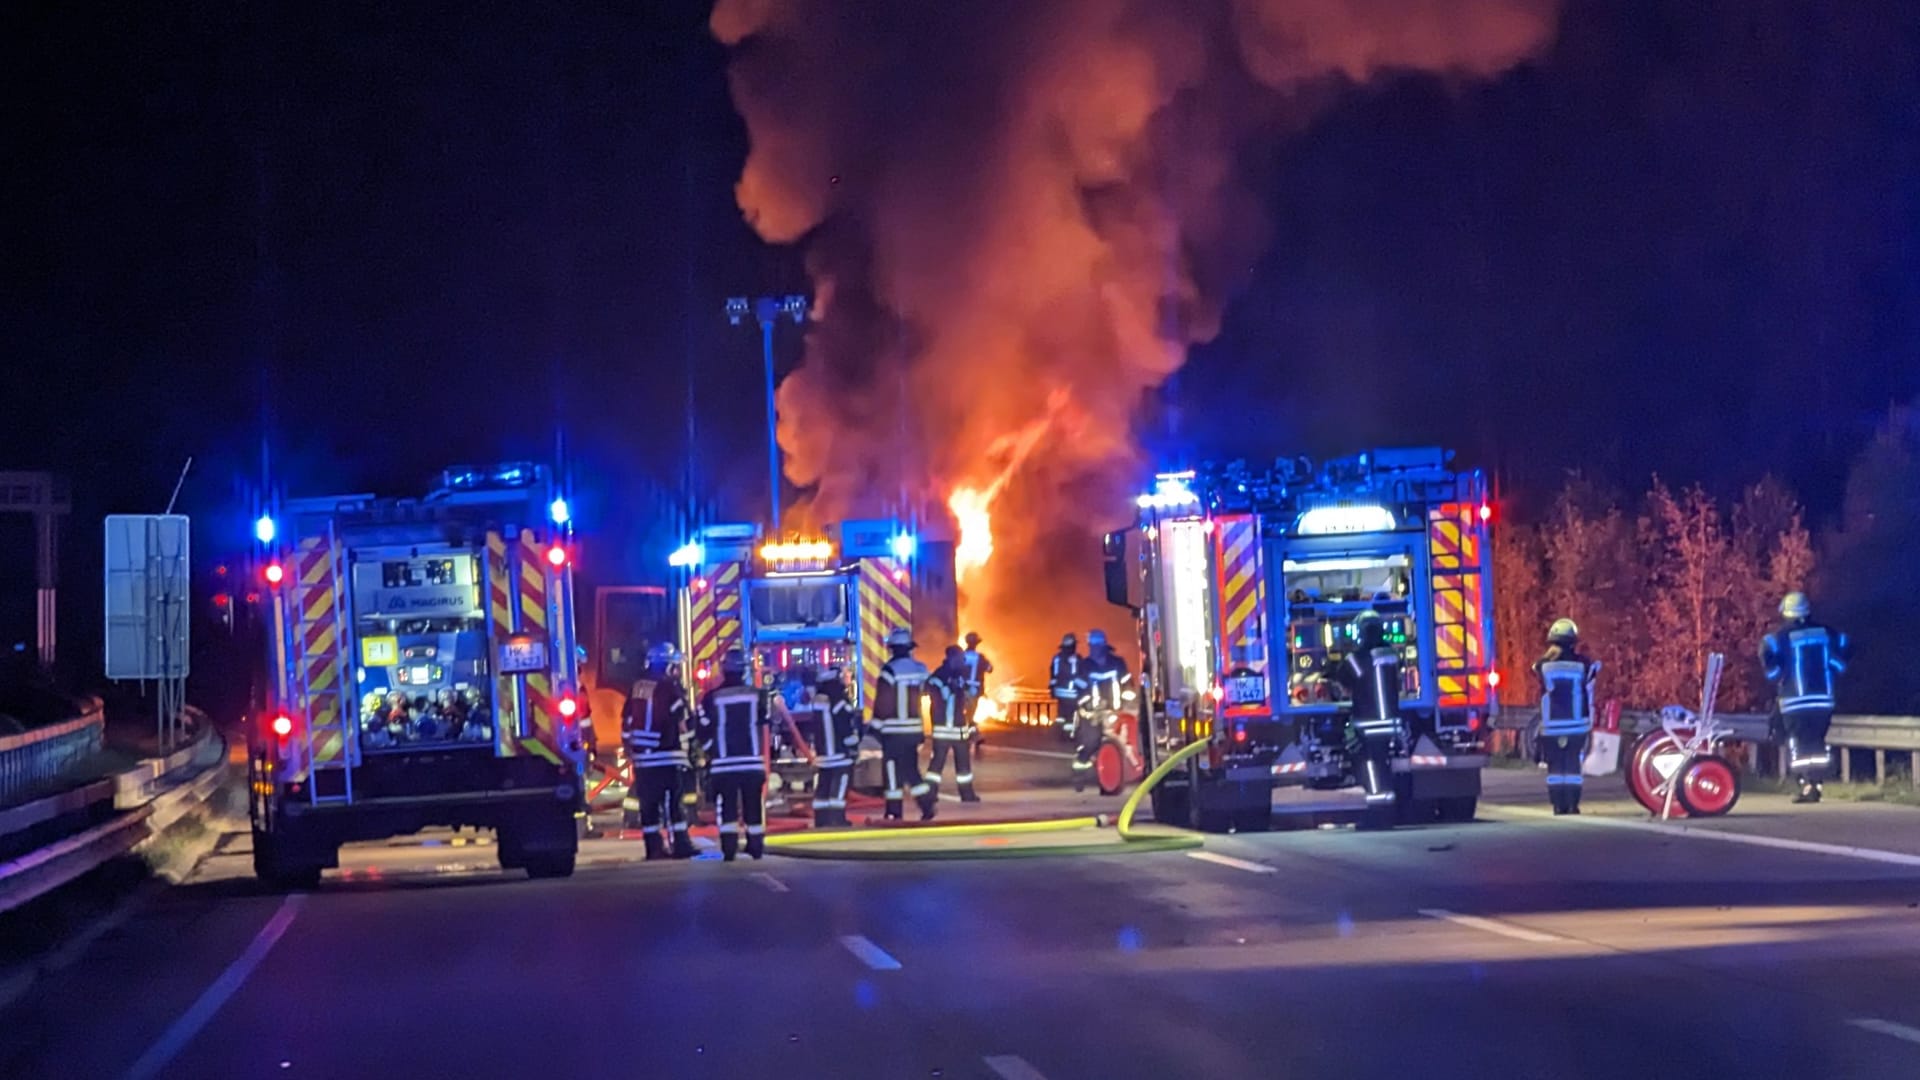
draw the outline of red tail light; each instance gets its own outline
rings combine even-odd
[[[1233,735],[1233,741],[1237,743],[1245,743],[1248,739],[1248,733],[1245,727],[1237,725],[1234,730]]]
[[[1501,681],[1501,674],[1497,671],[1488,672],[1487,681],[1489,687],[1497,689]]]
[[[709,667],[702,666],[696,670],[695,675],[697,682],[704,683],[709,679],[710,671]]]
[[[576,716],[579,710],[579,704],[577,699],[571,695],[566,695],[559,698],[558,709],[561,716],[570,719]]]
[[[264,570],[264,577],[268,584],[276,587],[284,581],[285,569],[278,561],[268,563]]]
[[[274,734],[280,738],[285,739],[291,735],[293,728],[292,718],[284,714],[278,714],[272,720],[270,726]]]
[[[1478,509],[1478,515],[1481,522],[1491,522],[1494,516],[1494,509],[1491,503],[1481,503]]]
[[[568,561],[568,553],[563,545],[556,543],[548,548],[546,555],[547,561],[555,568],[564,567]]]

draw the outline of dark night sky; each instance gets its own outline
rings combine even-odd
[[[719,317],[726,294],[804,287],[797,256],[763,249],[739,221],[730,190],[745,146],[700,2],[663,1],[532,13],[514,5],[13,4],[0,20],[6,170],[0,176],[2,464],[68,471],[86,512],[158,509],[185,454],[200,456],[187,507],[240,522],[233,484],[256,469],[264,397],[281,479],[296,490],[408,489],[447,461],[547,451],[556,419],[567,419],[587,519],[616,520],[649,484],[679,480],[687,361],[698,363],[703,468],[724,474],[738,513],[758,506],[759,385],[751,338]],[[1445,441],[1524,482],[1581,463],[1632,486],[1650,471],[1725,487],[1774,469],[1800,484],[1818,510],[1835,504],[1839,469],[1889,402],[1920,392],[1914,347],[1920,335],[1920,14],[1902,1],[1572,0],[1550,53],[1494,84],[1460,92],[1411,78],[1351,95],[1273,155],[1275,246],[1250,272],[1221,339],[1200,350],[1178,383],[1180,437],[1208,452],[1334,452],[1376,442]]]

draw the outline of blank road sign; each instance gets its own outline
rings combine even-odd
[[[187,677],[189,670],[189,519],[183,515],[108,515],[105,520],[105,599],[106,603],[105,674],[109,679],[166,679]]]

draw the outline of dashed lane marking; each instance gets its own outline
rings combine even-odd
[[[1849,1025],[1860,1029],[1890,1036],[1914,1044],[1920,1044],[1920,1028],[1913,1027],[1877,1018],[1856,1018],[1846,1021]]]
[[[1046,1080],[1045,1076],[1018,1055],[991,1055],[982,1059],[987,1068],[1003,1080]]]
[[[777,893],[785,893],[790,891],[789,887],[771,874],[766,872],[755,872],[751,876],[770,890]]]
[[[877,971],[901,970],[902,964],[880,947],[864,936],[858,935],[844,935],[839,939],[843,946],[870,968]]]
[[[1266,874],[1277,873],[1277,868],[1268,865],[1205,851],[1188,851],[1188,857],[1249,872]]]
[[[1476,916],[1464,915],[1442,909],[1418,909],[1419,913],[1424,916],[1515,939],[1535,943],[1560,943],[1569,940],[1558,936],[1517,926],[1491,919]]]
[[[1576,817],[1559,817],[1559,821],[1579,826],[1620,828],[1683,837],[1818,854],[1823,854],[1902,866],[1920,867],[1920,855],[1884,850],[1710,829],[1594,815],[1584,815]],[[1489,806],[1482,809],[1483,814],[1494,817],[1511,816],[1534,818],[1554,817],[1550,811],[1529,807],[1507,806]]]
[[[127,1071],[127,1080],[145,1080],[161,1073],[221,1009],[264,959],[289,928],[305,899],[304,894],[291,894],[285,899],[241,955],[233,961],[184,1013],[180,1015]]]

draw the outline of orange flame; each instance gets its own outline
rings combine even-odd
[[[954,490],[947,503],[958,525],[958,535],[954,556],[955,582],[964,582],[972,572],[985,567],[993,552],[993,542],[991,522],[991,492],[963,486]]]

